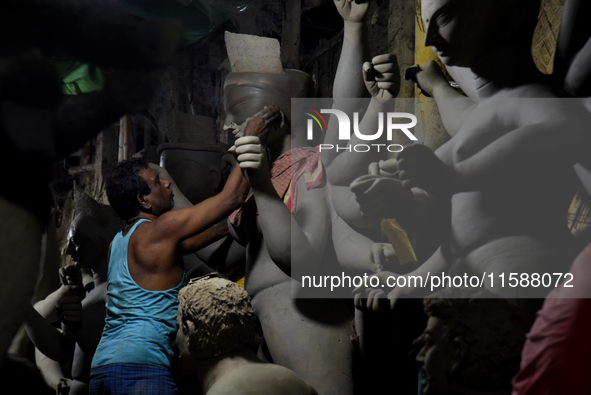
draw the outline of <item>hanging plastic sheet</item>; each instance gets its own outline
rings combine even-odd
[[[224,1],[196,0],[123,0],[123,4],[131,14],[144,19],[149,19],[157,17],[172,17],[180,19],[183,22],[185,30],[185,36],[180,46],[184,46],[199,42],[206,37],[217,27],[239,13],[247,10],[251,6],[242,1],[228,0]]]
[[[219,26],[236,15],[247,10],[250,6],[241,1],[173,0],[123,0],[122,3],[130,14],[142,19],[151,19],[163,17],[171,17],[180,19],[184,25],[185,33],[180,45],[181,48],[199,42],[204,39]],[[70,95],[99,91],[103,86],[109,71],[95,67],[77,60],[54,59],[62,74],[64,83],[63,92]]]

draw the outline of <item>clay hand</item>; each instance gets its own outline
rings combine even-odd
[[[244,136],[237,139],[235,143],[235,152],[237,156],[237,161],[247,178],[252,187],[255,188],[265,182],[270,182],[270,175],[269,166],[266,148],[261,142],[260,138],[256,136]]]
[[[248,120],[244,129],[243,136],[258,136],[262,144],[266,145],[269,136],[275,133],[276,129],[280,129],[286,127],[286,118],[282,110],[275,106],[265,107],[260,113]]]
[[[394,54],[385,54],[374,57],[371,62],[365,62],[363,66],[363,76],[367,88],[373,98],[384,100],[391,99],[397,96],[400,88],[400,75],[396,57]]]
[[[401,181],[390,177],[367,175],[358,178],[352,182],[350,186],[351,190],[355,195],[356,200],[364,217],[380,219],[396,217],[397,210],[408,210],[413,200],[412,192],[404,188]]]
[[[392,177],[397,176],[398,172],[398,164],[396,158],[392,158],[387,160],[381,160],[378,162],[373,162],[369,165],[368,170],[368,174],[377,176],[379,175],[383,176]]]
[[[74,265],[69,265],[63,267],[59,269],[59,276],[62,284],[70,286],[77,286],[83,288],[82,275],[80,270]]]
[[[389,243],[374,243],[371,248],[371,261],[374,266],[374,270],[376,274],[382,272],[385,265],[387,265],[397,256],[391,244]]]
[[[86,291],[82,279],[82,274],[80,270],[74,265],[68,265],[59,269],[59,275],[63,286],[68,288],[67,292],[68,295],[77,296],[81,299],[85,298]]]
[[[71,329],[77,329],[80,327],[82,320],[82,309],[81,298],[74,296],[76,297],[67,297],[62,299],[58,302],[56,304],[57,313],[60,321]]]
[[[390,309],[393,310],[396,304],[397,300],[403,297],[408,297],[411,293],[417,289],[415,285],[408,275],[404,276],[398,276],[395,281],[399,284],[403,284],[406,286],[396,286],[390,290],[386,297],[389,303]],[[391,285],[394,280],[390,280]]]
[[[367,284],[376,284],[376,280],[371,280],[376,277],[379,281],[379,285],[376,287],[366,287],[364,286],[358,287],[353,290],[354,295],[354,304],[356,308],[362,311],[370,311],[379,314],[384,314],[393,308],[386,292],[392,288],[387,284],[395,282],[398,275],[391,272],[383,271],[368,277]]]
[[[57,385],[56,391],[56,395],[68,395],[70,391],[72,380],[67,378],[61,378],[58,384]]]
[[[434,61],[430,61],[422,66],[415,65],[407,70],[405,74],[405,78],[418,84],[419,88],[428,96],[433,96],[435,89],[439,86],[449,86],[449,83],[439,65]]]
[[[386,313],[389,309],[389,302],[384,291],[380,289],[374,288],[364,288],[356,293],[354,297],[354,306],[361,311],[369,311],[378,314],[382,315]]]
[[[344,21],[357,22],[364,22],[365,17],[369,6],[369,0],[334,0],[335,5],[339,13]]]
[[[399,172],[399,177],[402,182],[402,186],[408,189],[416,187],[422,189],[426,192],[439,197],[448,198],[452,195],[454,188],[454,173],[452,169],[444,163],[426,146],[416,144],[405,147],[397,156]]]

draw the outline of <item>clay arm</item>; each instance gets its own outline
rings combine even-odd
[[[572,95],[578,97],[589,97],[591,90],[591,67],[588,66],[591,64],[591,38],[577,54],[573,59],[565,78],[564,85],[565,90]]]
[[[70,285],[63,285],[55,291],[50,294],[44,299],[37,302],[34,305],[35,310],[45,319],[50,322],[57,322],[58,320],[57,311],[55,305],[62,299],[66,297],[78,295],[78,287]]]
[[[304,176],[298,180],[298,189],[297,208],[294,218],[290,217],[291,221],[291,234],[287,238],[290,248],[286,251],[280,245],[286,241],[281,239],[266,239],[266,245],[276,256],[275,251],[281,251],[282,255],[287,252],[287,258],[294,264],[298,264],[298,273],[313,273],[320,264],[327,238],[330,231],[330,216],[322,188],[306,190]],[[273,221],[272,217],[268,217],[264,220],[269,223]],[[273,228],[269,228],[269,233],[273,233]],[[275,257],[274,262],[278,261],[280,257]]]
[[[461,94],[456,90],[450,86],[439,66],[436,62],[430,61],[421,67],[414,70],[409,70],[406,75],[412,75],[413,81],[417,83],[421,89],[430,95],[435,99],[443,123],[446,130],[450,136],[454,136],[459,131],[466,120],[475,109],[476,103],[471,99]]]
[[[344,21],[343,44],[333,86],[333,97],[336,101],[341,98],[358,98],[369,95],[365,87],[362,72],[363,63],[369,58],[366,22],[366,14],[369,7],[369,1],[359,3],[349,0],[335,0],[334,2],[336,7]]]
[[[66,378],[66,377],[59,362],[52,360],[54,359],[49,358],[39,351],[39,349],[35,349],[35,362],[45,382],[53,389],[57,391],[58,387],[66,385],[69,386],[71,379]]]
[[[366,136],[378,133],[380,120],[379,113],[387,113],[399,88],[399,76],[395,56],[391,54],[385,54],[374,57],[371,62],[366,62],[363,66],[363,73],[366,85],[372,97],[363,118],[359,123],[359,133]],[[351,137],[348,143],[351,147],[360,144],[382,144],[382,148],[377,152],[371,154],[345,151],[335,157],[327,168],[328,181],[333,185],[348,185],[356,178],[367,173],[368,166],[372,163],[388,157],[388,151],[384,146],[388,145],[386,121],[382,117],[382,133],[374,139],[368,140],[360,138],[352,131],[356,123],[352,115],[350,119],[352,130]],[[335,127],[331,130],[329,126],[329,130],[336,132],[339,128]],[[341,145],[346,144],[342,140]]]
[[[55,361],[62,362],[68,361],[71,357],[74,350],[74,342],[66,338],[58,329],[54,327],[35,310],[30,304],[24,322],[25,328],[33,344],[44,354]]]
[[[240,266],[244,264],[246,255],[246,249],[241,245],[231,236],[227,236],[196,252],[197,256],[206,263],[211,263],[212,266],[216,267],[217,271],[221,273],[228,274]]]
[[[256,202],[259,209],[259,217],[265,243],[271,257],[276,265],[286,274],[291,275],[292,263],[299,265],[298,269],[302,273],[312,273],[318,266],[329,229],[329,219],[322,189],[305,190],[304,177],[300,177],[298,188],[297,211],[294,219],[289,210],[274,190],[269,188],[253,189]]]
[[[330,199],[327,202],[331,212],[332,226],[332,237],[333,243],[339,264],[344,268],[365,273],[370,273],[375,272],[376,267],[372,259],[371,251],[374,241],[356,231],[332,209]]]
[[[354,230],[341,219],[337,219],[333,224],[332,236],[335,249],[340,266],[346,269],[366,273],[373,273],[377,270],[372,258],[371,250],[375,242]]]
[[[300,177],[298,184],[297,211],[294,218],[276,192],[270,179],[267,158],[266,149],[260,142],[259,138],[255,136],[245,136],[236,141],[237,160],[249,178],[259,213],[259,219],[266,247],[275,264],[286,274],[291,275],[293,262],[298,264],[300,269],[307,272],[315,270],[319,262],[329,229],[329,216],[325,200],[324,193],[321,188],[309,190],[306,189],[304,177]]]
[[[92,358],[100,341],[104,325],[99,325],[95,322],[90,323],[86,321],[78,328],[71,328],[63,324],[62,325],[62,329],[65,336],[75,341],[80,350]],[[103,317],[106,316],[106,311],[101,313]],[[90,312],[86,311],[86,314],[91,314]]]
[[[341,110],[349,114],[355,111],[363,111],[365,108],[355,108],[350,105],[351,101],[339,100],[343,98],[359,98],[366,97],[368,92],[363,81],[362,68],[364,61],[369,58],[365,17],[370,2],[358,4],[349,0],[334,0],[335,5],[344,21],[343,44],[333,85],[333,107]],[[327,150],[322,153],[323,164],[327,165],[338,155],[336,151]],[[324,143],[338,145],[338,134],[330,133],[325,136]],[[332,114],[329,119],[328,130],[337,130],[338,124],[336,117]]]
[[[63,362],[63,360],[54,357],[66,357],[60,353],[60,350],[66,350],[66,354],[70,347],[70,343],[74,344],[76,340],[73,336],[68,336],[68,328],[63,325],[63,333],[47,323],[52,322],[56,322],[63,318],[63,312],[62,308],[64,301],[73,300],[79,301],[80,299],[76,296],[82,288],[80,279],[80,286],[67,285],[63,285],[44,299],[38,302],[34,305],[34,309],[38,314],[31,311],[26,318],[29,322],[25,327],[30,337],[43,338],[37,342],[43,342],[38,345],[34,343],[36,347],[53,359]],[[60,269],[60,277],[62,277],[62,281],[71,281],[71,277],[65,273],[71,272],[80,274],[78,269],[70,270],[72,267]],[[74,311],[70,311],[69,317],[75,321],[78,322],[76,317],[81,317],[81,314],[75,308]]]
[[[581,97],[589,96],[591,78],[589,65],[591,64],[591,25],[586,21],[586,17],[591,11],[591,5],[588,1],[582,0],[567,0],[564,4],[554,66],[554,73],[560,80],[558,81],[570,95]]]

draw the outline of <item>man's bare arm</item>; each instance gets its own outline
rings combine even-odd
[[[193,253],[203,248],[208,246],[218,240],[229,234],[227,222],[213,226],[206,230],[181,242],[180,246],[183,254]]]
[[[165,213],[153,221],[153,225],[145,236],[147,238],[146,242],[156,243],[163,242],[176,246],[183,241],[199,234],[217,223],[243,204],[250,187],[237,165],[231,173],[222,192],[194,206],[170,211]]]

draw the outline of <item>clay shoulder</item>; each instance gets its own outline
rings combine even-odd
[[[207,395],[257,395],[261,394],[272,395],[317,395],[316,390],[294,372],[284,367],[275,364],[263,363],[254,363],[234,370],[224,378],[220,377],[218,381],[208,390]]]
[[[506,98],[527,99],[541,99],[556,98],[558,97],[554,91],[546,84],[539,82],[534,82],[526,84],[520,85],[516,87],[503,89],[491,97],[494,98],[501,98],[508,99]]]

